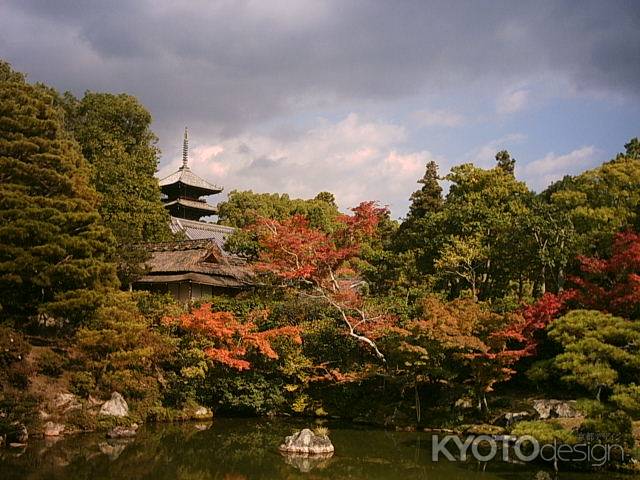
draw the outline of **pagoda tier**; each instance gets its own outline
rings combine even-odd
[[[191,172],[188,166],[184,165],[174,173],[160,180],[159,183],[162,192],[170,198],[184,197],[191,198],[197,198],[204,196],[220,193],[223,188],[210,183]]]
[[[182,198],[178,198],[164,203],[165,208],[169,210],[170,214],[174,217],[192,220],[199,220],[201,217],[213,215],[217,213],[217,208],[202,200],[197,200]]]
[[[185,132],[183,148],[183,164],[177,171],[159,181],[159,185],[164,196],[164,205],[169,211],[171,216],[191,220],[198,220],[202,217],[217,214],[217,209],[199,197],[220,193],[224,189],[208,182],[191,171],[188,166],[188,143],[187,128]]]

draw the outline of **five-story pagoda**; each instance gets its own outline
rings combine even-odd
[[[213,215],[217,213],[216,207],[207,203],[202,197],[219,193],[224,189],[208,182],[191,171],[188,165],[188,132],[185,126],[183,150],[182,166],[174,173],[160,180],[159,184],[162,192],[165,196],[164,205],[169,211],[171,216],[180,219],[198,221],[203,217]]]

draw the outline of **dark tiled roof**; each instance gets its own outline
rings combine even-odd
[[[224,249],[224,245],[228,236],[234,232],[235,228],[204,222],[184,219],[175,217],[171,217],[171,229],[173,233],[183,232],[189,240],[199,240],[208,239],[212,240],[222,249]]]
[[[203,201],[186,199],[182,198],[178,198],[178,199],[164,203],[164,206],[167,207],[174,205],[178,205],[193,209],[199,210],[209,215],[217,213],[217,208]]]
[[[159,180],[159,184],[161,188],[174,184],[181,183],[188,186],[210,191],[211,194],[221,192],[224,188],[210,183],[193,173],[187,166],[183,166],[172,174]]]
[[[146,262],[149,272],[138,282],[150,282],[177,281],[167,279],[181,275],[199,274],[200,281],[209,276],[208,282],[199,282],[213,285],[228,286],[247,286],[252,284],[253,273],[249,266],[239,258],[226,255],[215,241],[210,240],[193,240],[152,244],[147,245],[151,253],[151,258]]]

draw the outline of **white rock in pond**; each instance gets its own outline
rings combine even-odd
[[[202,420],[209,419],[213,418],[213,412],[208,408],[203,406],[199,406],[193,413],[193,418],[197,420]]]
[[[322,435],[324,436],[317,435],[309,429],[303,429],[303,430],[285,438],[285,442],[279,446],[280,451],[289,453],[315,455],[318,454],[325,454],[334,452],[334,447],[327,435]]]
[[[44,426],[43,433],[45,437],[60,436],[63,432],[65,428],[65,425],[52,422],[53,421],[48,421]]]
[[[99,414],[102,415],[107,416],[124,417],[128,416],[129,410],[128,404],[122,396],[117,392],[113,392],[111,397],[108,401],[104,403],[100,409]]]

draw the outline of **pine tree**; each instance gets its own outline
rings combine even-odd
[[[384,261],[378,268],[389,273],[389,278],[406,278],[406,284],[420,284],[425,282],[425,276],[433,273],[434,260],[438,249],[437,239],[425,233],[431,230],[437,214],[442,210],[444,203],[441,186],[438,182],[438,165],[431,160],[426,166],[425,175],[417,182],[423,186],[411,195],[409,211],[407,216],[400,226],[391,244],[388,255],[384,256]]]
[[[413,193],[410,198],[411,203],[408,215],[406,220],[417,220],[426,216],[427,214],[439,211],[442,207],[443,203],[442,193],[442,189],[438,182],[438,166],[433,160],[426,164],[426,170],[424,175],[417,183],[422,184],[421,188]]]
[[[87,92],[80,102],[67,93],[62,100],[67,112],[67,123],[81,147],[83,154],[92,166],[92,182],[101,197],[99,211],[105,223],[112,231],[119,245],[114,259],[117,263],[119,276],[123,284],[127,284],[143,271],[142,264],[148,255],[141,244],[148,242],[169,241],[172,237],[169,227],[169,216],[161,201],[161,195],[157,180],[154,176],[158,164],[159,150],[156,146],[157,138],[150,129],[152,119],[150,114],[134,97],[124,94],[115,95],[111,94]]]
[[[625,146],[626,153],[620,156],[625,156],[632,159],[640,159],[640,142],[637,137],[632,138]]]
[[[516,160],[510,156],[509,151],[503,150],[496,154],[495,158],[497,163],[497,167],[514,176],[515,166]]]
[[[113,249],[113,236],[103,225],[96,207],[99,197],[89,183],[89,169],[76,144],[62,127],[62,114],[55,106],[54,98],[46,88],[28,84],[6,64],[0,62],[0,302],[4,318],[24,327],[38,316],[75,323],[90,315],[99,304],[104,291],[118,286],[114,265],[105,260]]]

